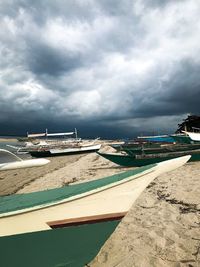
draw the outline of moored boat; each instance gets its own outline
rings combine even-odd
[[[134,155],[125,155],[114,153],[103,153],[97,152],[99,155],[116,164],[126,167],[138,167],[145,166],[145,165],[158,163],[163,161],[172,159],[178,157],[190,154],[191,156],[190,160],[188,161],[200,161],[200,150],[193,150],[189,151],[183,151],[179,152],[163,153],[154,154]]]
[[[118,152],[121,151],[125,151],[123,150],[128,149],[135,150],[133,149],[140,150],[142,148],[153,148],[157,147],[155,148],[162,146],[160,145],[165,145],[165,144],[157,142],[142,141],[136,140],[132,140],[134,141],[130,141],[126,142],[123,144],[117,146],[109,145],[113,148]],[[170,145],[172,144],[166,143],[166,145]]]
[[[96,144],[92,143],[90,144],[71,144],[67,146],[63,146],[47,147],[42,147],[38,149],[30,149],[28,150],[32,157],[45,157],[58,156],[71,154],[88,153],[92,152],[96,152],[101,148],[101,144]]]
[[[84,153],[95,152],[99,150],[101,146],[102,145],[96,142],[100,139],[99,138],[92,140],[84,140],[80,138],[77,137],[77,131],[76,128],[74,132],[56,133],[48,133],[46,129],[46,133],[28,134],[27,133],[27,137],[32,139],[28,143],[27,141],[25,146],[15,147],[17,146],[9,146],[15,149],[16,149],[17,153],[20,154],[28,153],[32,155],[34,157],[47,157],[65,155],[71,154]],[[75,135],[75,138],[70,138],[67,136],[72,136],[70,135]],[[40,137],[44,137],[47,139],[36,139]],[[48,138],[50,137],[51,139]]]
[[[127,154],[132,156],[136,155],[147,154],[151,154],[164,153],[188,151],[195,150],[199,150],[200,148],[200,143],[198,144],[174,144],[162,145],[160,144],[159,146],[151,144],[153,145],[146,147],[142,145],[137,147],[127,147],[123,148],[122,146],[121,151],[123,151],[127,153]]]
[[[26,194],[0,197],[0,249],[1,253],[0,262],[0,266],[30,267],[41,266],[45,267],[54,266],[59,266],[82,267],[90,262],[96,255],[105,241],[115,229],[121,220],[141,193],[155,178],[161,174],[175,169],[183,165],[189,160],[190,156],[186,156],[175,159],[129,171],[97,180],[84,183],[67,186],[61,188]]]

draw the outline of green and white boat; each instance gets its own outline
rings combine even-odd
[[[180,152],[194,150],[199,150],[200,148],[200,143],[196,144],[175,144],[159,145],[154,145],[147,147],[141,145],[137,147],[127,147],[123,148],[122,146],[122,151],[126,152],[128,155],[132,156],[146,154],[152,154],[163,153]]]
[[[192,150],[190,151],[186,151],[176,152],[166,153],[148,154],[128,155],[119,154],[115,153],[103,153],[97,152],[99,155],[116,164],[126,167],[139,167],[157,163],[167,160],[168,160],[190,154],[191,156],[190,160],[188,161],[200,161],[200,150]]]
[[[97,254],[104,243],[112,233],[138,197],[153,179],[161,174],[175,169],[183,165],[189,160],[190,156],[185,156],[179,158],[125,172],[93,181],[67,186],[61,188],[32,193],[0,197],[0,249],[1,253],[0,262],[0,266],[7,267],[82,267],[89,263]]]

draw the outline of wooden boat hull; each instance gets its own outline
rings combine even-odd
[[[94,145],[90,146],[82,147],[72,148],[60,149],[56,148],[48,150],[41,150],[29,151],[30,155],[34,157],[50,157],[66,155],[77,154],[86,153],[90,153],[98,151],[100,149],[101,145]]]
[[[34,267],[38,266],[47,267],[62,267],[66,266],[75,267],[84,266],[90,262],[98,252],[105,241],[115,229],[121,220],[126,214],[132,205],[145,188],[159,175],[165,172],[172,170],[181,166],[189,160],[190,156],[186,156],[180,158],[157,164],[151,165],[89,182],[38,192],[26,194],[0,197],[0,249],[1,253],[0,262],[0,266],[11,267]]]
[[[175,155],[167,156],[168,155],[162,157],[158,157],[158,154],[150,158],[146,157],[142,158],[135,158],[134,156],[126,155],[114,154],[101,153],[97,152],[98,154],[116,164],[121,166],[128,167],[140,167],[165,161],[165,160],[169,160],[178,157],[178,156],[177,152]],[[190,152],[189,154],[186,150],[186,152],[182,154],[186,154],[185,155],[191,154],[191,157],[189,161],[200,161],[200,154],[199,150],[198,153]]]

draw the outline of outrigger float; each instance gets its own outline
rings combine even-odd
[[[0,171],[4,171],[8,170],[19,169],[25,168],[38,167],[48,164],[50,161],[47,159],[30,159],[24,160],[19,157],[11,152],[7,150],[3,149],[0,149]]]

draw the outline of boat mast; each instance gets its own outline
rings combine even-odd
[[[75,138],[78,139],[77,130],[75,127]]]

